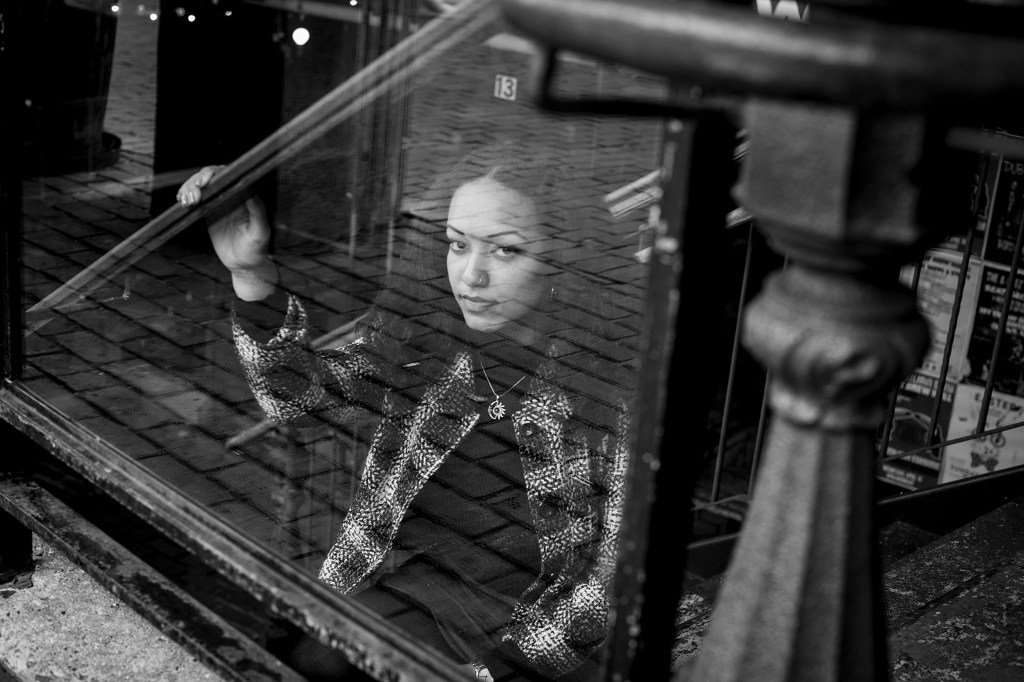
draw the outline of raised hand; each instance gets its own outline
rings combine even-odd
[[[201,169],[188,178],[181,186],[177,192],[176,199],[182,206],[186,207],[198,204],[202,197],[202,188],[206,187],[217,173],[224,168],[223,164],[222,165],[206,166]]]
[[[209,226],[209,232],[216,255],[231,273],[233,285],[237,295],[244,300],[261,300],[274,292],[278,276],[277,269],[269,253],[271,231],[262,202],[255,198],[250,198],[244,204]],[[202,191],[224,166],[206,166],[192,176],[179,188],[177,199],[181,205],[186,207],[198,204],[202,199]]]

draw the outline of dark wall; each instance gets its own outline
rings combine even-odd
[[[279,13],[240,2],[189,2],[162,0],[158,39],[157,96],[154,174],[171,173],[204,165],[229,163],[279,127],[282,116],[282,81],[284,60],[281,45],[281,17]],[[152,196],[151,213],[156,216],[174,202],[178,183],[162,183],[158,180]],[[188,21],[188,14],[194,14],[196,21]]]

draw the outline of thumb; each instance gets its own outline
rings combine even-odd
[[[254,197],[246,200],[245,207],[248,217],[250,227],[259,229],[261,231],[268,231],[269,229],[265,206],[260,199]]]

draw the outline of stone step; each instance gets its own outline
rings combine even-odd
[[[1024,562],[1024,497],[1006,504],[965,526],[896,561],[884,574],[892,681],[901,682],[947,679],[993,681],[1024,680]]]
[[[884,576],[887,621],[890,633],[890,660],[894,663],[893,679],[901,682],[947,679],[1024,680],[1024,664],[1024,642],[1018,634],[1024,632],[1024,508],[1024,498],[1012,501],[943,537],[899,519],[880,530],[879,539]],[[690,574],[677,618],[677,641],[673,656],[673,670],[683,670],[698,654],[723,575],[702,580]],[[958,666],[979,670],[976,677],[958,677],[954,673]],[[983,669],[989,659],[994,668]],[[993,638],[985,649],[986,637]]]
[[[913,622],[939,604],[954,598],[1002,569],[1020,562],[1024,557],[1024,498],[1018,498],[898,560],[888,567],[884,575],[887,621],[892,632]]]
[[[893,565],[899,560],[917,550],[930,544],[939,538],[939,535],[902,520],[898,520],[879,530],[880,559],[884,570]]]
[[[920,616],[916,621],[890,634],[889,648],[893,682],[911,682],[950,679],[992,682],[1024,680],[1024,641],[1020,638],[1024,630],[1024,562],[1018,561],[990,575],[982,576],[963,591]]]

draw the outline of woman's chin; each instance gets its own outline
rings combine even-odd
[[[464,320],[468,328],[473,331],[488,333],[500,333],[502,329],[509,327],[511,323],[508,320],[488,318],[476,315],[466,314]]]
[[[500,335],[526,345],[532,342],[535,336],[535,332],[532,328],[519,323],[515,320],[486,318],[482,316],[468,314],[463,316],[465,323],[469,329],[475,332]]]

